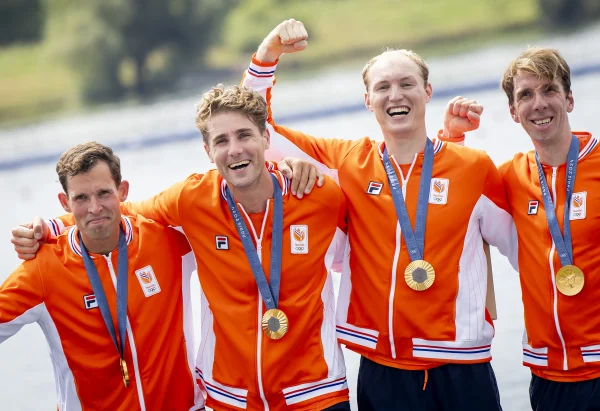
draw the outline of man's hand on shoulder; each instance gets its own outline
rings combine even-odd
[[[257,50],[256,57],[260,62],[274,62],[283,54],[288,54],[304,50],[307,46],[307,42],[308,34],[302,22],[292,19],[284,21],[274,28],[265,38]]]
[[[23,260],[30,260],[35,258],[36,254],[39,249],[40,245],[46,242],[50,236],[50,231],[48,227],[41,217],[35,217],[31,223],[23,224],[13,228],[11,241],[13,244],[19,258]]]
[[[317,168],[314,164],[308,161],[290,157],[286,157],[277,164],[278,170],[286,177],[291,180],[291,190],[293,195],[300,199],[311,192],[316,182],[317,187],[322,187],[325,181],[324,176]]]
[[[479,104],[474,100],[469,99],[458,96],[448,102],[446,108],[444,122],[443,137],[450,138],[461,137],[464,133],[475,130],[480,126],[480,118],[483,112],[483,106]]]

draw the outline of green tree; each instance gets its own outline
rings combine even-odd
[[[538,0],[543,20],[547,23],[565,28],[573,27],[600,17],[600,1],[596,0]]]
[[[73,0],[48,0],[48,39],[53,51],[66,59],[80,75],[83,95],[86,100],[97,101],[115,99],[129,92],[145,97],[164,87],[197,62],[202,60],[209,46],[219,32],[220,24],[236,0],[88,0],[84,2]]]
[[[7,45],[16,42],[36,42],[40,40],[43,29],[44,15],[40,0],[2,0],[0,3],[0,45]]]

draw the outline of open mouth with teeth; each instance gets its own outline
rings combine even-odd
[[[410,111],[410,108],[404,106],[402,107],[397,107],[389,108],[386,113],[392,117],[398,117],[407,115]]]
[[[532,122],[536,125],[541,126],[549,124],[553,119],[553,117],[548,117],[550,118],[547,118],[539,120],[532,120]]]
[[[230,164],[228,167],[233,170],[240,170],[247,167],[250,163],[250,161],[248,160],[244,160],[242,161]]]

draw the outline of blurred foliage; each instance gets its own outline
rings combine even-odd
[[[592,20],[596,18],[600,17],[600,0],[539,0],[539,6],[541,10],[544,23],[565,28],[569,28]]]
[[[455,52],[532,33],[539,34],[540,28],[550,31],[561,25],[577,25],[600,15],[600,0],[430,0],[419,2],[403,0],[40,0],[0,0],[0,92],[11,97],[0,101],[0,123],[22,122],[24,118],[37,118],[46,113],[63,112],[89,102],[112,101],[124,98],[145,99],[165,90],[174,91],[208,74],[206,69],[242,67],[269,30],[286,18],[295,18],[304,22],[309,32],[309,50],[285,59],[282,64],[305,68],[320,67],[350,59],[365,59],[380,52],[384,46],[414,48],[424,55]]]
[[[44,11],[41,4],[41,0],[2,0],[0,3],[0,45],[5,45],[17,42],[35,42],[40,40],[43,32],[44,22]]]
[[[78,84],[71,72],[67,67],[49,59],[40,44],[31,44],[29,45],[16,45],[0,49],[0,95],[4,96],[0,100],[0,123],[7,124],[14,124],[21,123],[27,119],[37,119],[53,113],[69,111],[78,105]]]
[[[48,4],[47,27],[47,40],[52,55],[62,57],[78,75],[84,100],[89,101],[113,100],[130,93],[143,98],[163,89],[205,55],[206,51],[217,35],[222,21],[231,7],[235,4],[236,0],[88,0],[84,2],[73,0],[46,0]]]
[[[463,0],[459,2],[444,0],[431,0],[419,2],[404,0],[308,0],[301,1],[281,0],[253,0],[240,3],[227,17],[222,45],[211,53],[211,61],[221,65],[232,65],[240,54],[246,56],[255,50],[269,30],[286,18],[294,18],[303,22],[309,31],[309,50],[299,58],[293,55],[286,59],[286,64],[310,65],[316,62],[331,61],[353,57],[366,58],[379,52],[384,46],[418,48],[435,42],[459,43],[487,32],[536,25],[539,15],[537,0]],[[239,33],[242,26],[243,36]]]

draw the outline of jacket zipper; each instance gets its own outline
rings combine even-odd
[[[263,314],[262,309],[263,301],[259,291],[258,292],[258,296],[257,345],[256,360],[257,358],[257,378],[259,394],[264,406],[265,411],[269,411],[269,406],[264,393],[262,378],[262,358],[261,354],[262,342],[262,318]],[[257,234],[252,221],[241,204],[237,204],[244,214],[252,232],[256,243],[256,248],[259,259],[262,265],[262,241],[267,218],[269,211],[269,202],[268,199],[261,229],[260,238]]]
[[[563,352],[563,370],[568,370],[568,365],[566,347],[563,335],[560,327],[558,313],[558,296],[556,286],[555,272],[553,258],[556,248],[553,239],[549,257],[550,274],[553,288],[553,311],[556,330],[560,339]],[[556,192],[556,183],[557,167],[552,167],[552,178],[551,183],[552,187],[553,205],[556,212],[557,197]],[[564,224],[568,222],[563,222]]]

